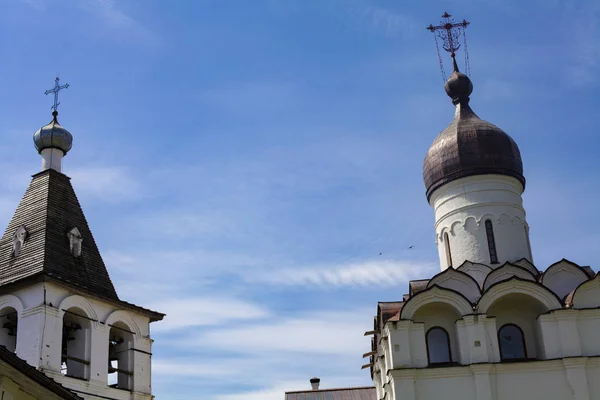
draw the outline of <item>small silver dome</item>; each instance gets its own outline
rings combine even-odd
[[[57,119],[58,111],[53,111],[53,120],[48,124],[39,129],[33,136],[35,146],[39,153],[46,148],[56,148],[62,150],[65,155],[71,149],[73,138],[70,132],[65,129],[58,123]]]

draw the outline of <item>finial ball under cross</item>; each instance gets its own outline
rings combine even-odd
[[[58,100],[58,96],[60,91],[69,87],[68,83],[61,86],[59,77],[56,77],[55,82],[55,86],[51,89],[45,91],[45,95],[47,95],[51,93],[54,93],[54,102],[52,107],[51,107],[53,110],[53,114],[57,113],[57,109],[60,103]]]

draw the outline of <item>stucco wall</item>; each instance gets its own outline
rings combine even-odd
[[[600,398],[600,385],[597,378],[599,370],[598,361],[594,359],[582,358],[575,362],[557,360],[504,364],[487,364],[462,367],[392,371],[387,391],[387,398],[409,400],[452,399],[471,400],[591,400]]]
[[[149,318],[128,310],[121,309],[112,304],[95,299],[75,294],[63,287],[52,283],[39,283],[16,291],[11,295],[0,296],[0,311],[10,306],[18,311],[18,325],[16,354],[30,364],[42,370],[65,386],[80,392],[82,397],[87,398],[92,394],[107,396],[117,399],[151,399],[151,349],[152,341],[149,336]],[[133,333],[133,348],[137,351],[130,351],[134,375],[132,392],[108,387],[108,347],[110,326],[117,323],[122,324]],[[86,323],[81,323],[82,329],[79,333],[85,336],[86,342],[80,357],[90,362],[85,368],[85,380],[61,375],[62,326],[65,312],[70,310],[87,318]]]
[[[523,189],[519,181],[513,178],[499,175],[479,175],[456,180],[436,190],[430,199],[430,203],[434,209],[436,238],[442,271],[450,266],[446,254],[445,234],[447,232],[451,250],[452,266],[457,267],[465,261],[487,264],[491,263],[485,226],[485,221],[489,219],[492,223],[499,265],[525,258],[532,261],[527,225],[521,196]]]

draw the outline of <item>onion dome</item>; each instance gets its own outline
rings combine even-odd
[[[35,146],[40,154],[43,149],[50,148],[54,148],[62,150],[65,155],[71,149],[73,140],[71,133],[64,128],[58,123],[57,118],[58,112],[53,110],[53,120],[48,124],[39,129],[34,135],[33,138]]]
[[[425,158],[423,168],[423,177],[426,188],[427,199],[429,200],[434,191],[446,184],[457,179],[475,175],[494,174],[504,175],[516,178],[525,186],[521,156],[518,146],[510,136],[496,126],[479,118],[469,106],[469,96],[472,92],[473,86],[469,77],[459,71],[456,62],[453,57],[454,70],[445,84],[446,92],[456,107],[455,117],[451,124],[436,137],[429,149]]]

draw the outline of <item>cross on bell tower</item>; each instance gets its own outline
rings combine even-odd
[[[466,28],[471,23],[464,19],[463,21],[456,23],[452,17],[453,16],[446,11],[442,16],[443,19],[439,25],[430,24],[426,29],[433,33],[436,45],[442,76],[445,82],[446,78],[443,63],[439,49],[438,38],[442,41],[442,47],[446,52],[450,53],[454,64],[455,60],[456,51],[461,47],[460,38],[462,35],[465,55],[465,68],[467,75],[470,75],[470,68],[466,37]]]
[[[55,86],[51,89],[45,91],[45,95],[47,95],[51,93],[54,93],[54,102],[52,107],[51,108],[53,109],[53,113],[57,113],[57,109],[60,104],[59,99],[58,101],[59,92],[64,89],[66,89],[69,87],[68,83],[61,86],[59,77],[56,77],[55,82]]]

